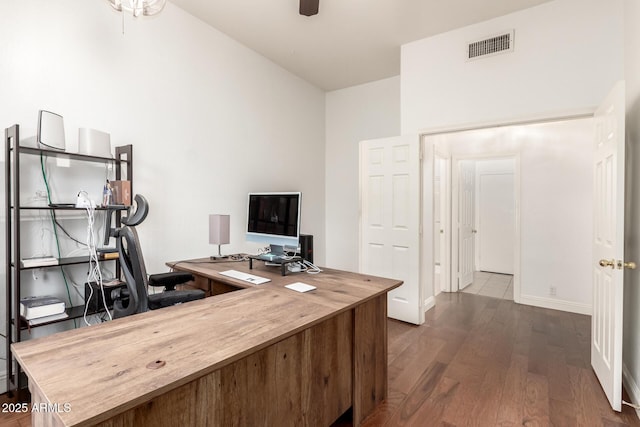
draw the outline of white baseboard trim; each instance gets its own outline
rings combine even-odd
[[[622,366],[623,380],[623,385],[628,394],[630,398],[632,403],[638,404],[640,401],[640,388],[628,369],[624,362]],[[636,408],[636,414],[640,420],[640,410]]]
[[[424,311],[426,312],[428,311],[435,306],[435,296],[431,296],[424,301]]]
[[[574,313],[588,315],[592,315],[592,309],[591,305],[555,299],[521,294],[520,299],[520,303],[526,305],[557,310]]]

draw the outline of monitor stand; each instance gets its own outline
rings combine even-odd
[[[275,259],[272,261],[265,261],[265,265],[268,262],[272,264],[279,265],[281,268],[281,275],[286,276],[287,269],[287,265],[294,262],[298,262],[304,260],[299,256],[294,256],[292,257],[287,257],[287,259]],[[249,268],[252,269],[253,267],[253,260],[264,261],[258,257],[260,256],[250,255],[249,258]]]

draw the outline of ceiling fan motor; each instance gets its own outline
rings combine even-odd
[[[300,0],[300,4],[299,11],[300,14],[306,16],[312,16],[317,14],[319,9],[319,0]]]

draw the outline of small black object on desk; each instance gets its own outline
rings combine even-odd
[[[249,255],[249,268],[252,269],[253,267],[253,259],[261,261],[269,262],[280,265],[281,273],[282,276],[286,276],[287,269],[287,265],[294,262],[299,262],[303,260],[303,258],[299,256],[286,256],[284,257],[267,254],[263,254],[259,255]]]

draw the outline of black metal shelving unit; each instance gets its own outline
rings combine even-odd
[[[73,210],[84,211],[85,209],[68,206],[20,206],[20,160],[22,155],[34,155],[88,162],[110,164],[115,164],[115,180],[125,179],[131,181],[131,190],[133,195],[133,174],[132,145],[118,146],[115,150],[116,158],[95,156],[44,149],[20,146],[20,130],[18,124],[5,129],[5,190],[6,226],[6,357],[7,391],[11,393],[19,392],[26,387],[26,378],[11,352],[11,344],[21,340],[21,330],[39,327],[83,317],[85,309],[84,305],[66,308],[67,318],[32,326],[20,317],[21,271],[37,268],[53,269],[62,267],[89,263],[89,256],[61,258],[56,265],[22,267],[20,261],[21,213],[35,210]],[[120,273],[119,262],[117,258],[101,260],[101,262],[116,262],[116,273]],[[120,227],[121,211],[116,210],[115,226]],[[100,314],[99,310],[86,314]],[[106,210],[106,208],[97,208],[97,210]]]

